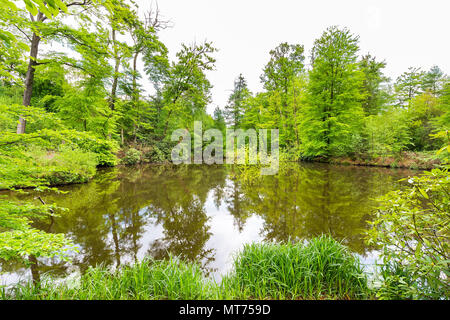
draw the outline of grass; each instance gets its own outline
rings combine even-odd
[[[148,259],[131,266],[125,266],[115,271],[102,267],[91,268],[75,282],[64,281],[59,282],[49,279],[36,288],[30,283],[19,285],[7,292],[4,288],[0,295],[4,299],[78,299],[87,300],[98,299],[102,300],[127,299],[187,299],[191,300],[212,299],[361,299],[369,296],[367,280],[357,258],[350,254],[344,246],[329,237],[323,236],[306,243],[286,244],[257,244],[247,245],[235,258],[233,270],[218,284],[206,278],[197,264],[184,262],[172,257],[168,260],[156,260]]]
[[[327,236],[312,239],[307,245],[301,243],[275,244],[256,244],[246,245],[244,249],[234,260],[234,272],[223,280],[222,285],[226,292],[232,292],[234,297],[263,299],[267,298],[278,299],[353,299],[366,298],[368,294],[367,278],[364,273],[358,259],[350,253],[344,246]]]
[[[125,266],[115,271],[101,266],[90,269],[77,280],[57,282],[51,279],[44,280],[38,289],[30,283],[16,286],[10,293],[3,290],[1,296],[5,299],[30,300],[72,300],[135,300],[168,299],[174,300],[181,299],[204,299],[209,298],[211,284],[206,281],[198,265],[190,263],[185,263],[176,258],[172,258],[168,261],[147,259],[130,266]]]

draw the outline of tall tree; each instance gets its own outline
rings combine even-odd
[[[144,59],[146,66],[146,70],[150,72],[150,77],[156,85],[159,81],[158,76],[161,72],[153,72],[155,66],[162,63],[167,65],[167,49],[163,43],[159,40],[157,34],[160,30],[168,28],[170,24],[169,20],[164,20],[161,16],[157,5],[155,9],[151,8],[144,16],[144,20],[135,20],[130,26],[130,33],[133,43],[131,48],[132,54],[131,81],[131,87],[129,91],[131,94],[131,103],[134,116],[133,127],[134,142],[137,142],[137,136],[140,128],[141,108],[143,104],[140,100],[141,91],[138,81],[141,77],[137,67],[138,59],[141,54],[145,55]],[[149,71],[149,66],[153,66],[153,70]],[[157,84],[155,87],[158,89]]]
[[[363,90],[364,98],[362,106],[366,115],[374,115],[378,113],[381,109],[383,104],[387,99],[387,95],[386,91],[382,89],[382,84],[389,80],[385,75],[384,77],[382,70],[385,68],[386,64],[384,61],[380,62],[376,61],[376,58],[371,56],[372,55],[368,54],[363,56],[359,64],[360,69],[364,75],[363,86]]]
[[[362,96],[361,91],[363,75],[358,67],[357,60],[358,44],[359,38],[351,34],[348,29],[340,29],[335,26],[328,28],[314,44],[312,51],[312,69],[309,74],[308,97],[308,104],[305,109],[302,123],[303,153],[307,157],[343,155],[351,151],[355,141],[361,132],[363,113],[361,104]]]
[[[225,107],[225,110],[224,114],[227,124],[235,129],[239,128],[243,116],[244,110],[244,105],[245,101],[250,95],[246,80],[241,73],[234,81],[234,87],[232,93],[228,99],[228,103]]]
[[[224,135],[225,133],[226,127],[226,123],[224,115],[222,110],[218,107],[216,107],[214,111],[213,119],[215,124],[215,128],[219,129]]]
[[[178,60],[172,63],[168,69],[167,74],[164,78],[164,87],[162,91],[164,102],[162,119],[158,125],[161,140],[166,137],[171,121],[176,125],[178,119],[183,123],[189,122],[197,115],[205,113],[207,104],[210,100],[210,93],[211,85],[206,76],[206,71],[214,69],[215,60],[212,55],[216,50],[209,41],[199,45],[195,44],[188,46],[183,44],[181,49],[176,55]],[[174,120],[173,115],[177,114],[178,118]]]
[[[442,90],[445,79],[445,75],[441,69],[437,66],[436,65],[431,67],[429,71],[428,71],[423,75],[422,84],[422,90],[431,92],[433,95],[438,96],[441,91]]]
[[[294,80],[300,76],[304,69],[304,49],[303,45],[297,44],[289,44],[285,42],[281,44],[274,49],[270,51],[270,59],[264,69],[260,78],[266,90],[273,93],[273,101],[272,105],[277,107],[275,113],[279,116],[277,127],[283,131],[280,133],[282,144],[291,143],[285,140],[285,136],[294,129],[289,124],[287,119],[290,112],[290,106],[288,106],[289,92],[294,87]]]
[[[397,79],[394,85],[394,87],[398,102],[397,105],[403,106],[408,103],[416,96],[421,93],[422,79],[424,74],[420,68],[413,67],[409,67],[407,72],[402,73]]]
[[[25,1],[27,12],[29,15],[28,19],[22,10],[22,14],[15,14],[10,17],[13,24],[26,38],[30,49],[28,65],[25,78],[23,101],[23,106],[29,106],[31,101],[35,71],[38,61],[39,46],[42,38],[48,35],[54,34],[61,25],[58,23],[46,23],[57,16],[54,20],[63,21],[64,18],[76,12],[78,8],[82,8],[93,5],[94,0],[72,1],[42,1],[38,0],[34,1],[34,5],[31,1]],[[17,128],[17,134],[25,133],[26,120],[20,116]]]

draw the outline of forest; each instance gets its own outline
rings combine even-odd
[[[212,115],[206,111],[211,99],[212,82],[207,78],[215,69],[217,47],[209,41],[182,44],[174,59],[170,60],[168,49],[160,38],[160,31],[171,27],[171,22],[163,17],[157,6],[145,11],[131,0],[2,0],[0,7],[0,189],[20,194],[33,189],[39,202],[21,202],[0,195],[0,260],[15,260],[33,266],[39,257],[59,257],[66,260],[75,243],[62,233],[46,232],[35,227],[34,221],[65,214],[63,209],[48,200],[48,193],[63,193],[58,186],[89,182],[104,167],[129,166],[147,163],[170,166],[172,148],[171,133],[180,128],[193,132],[195,121],[202,121],[203,130],[215,128],[225,133],[226,129],[278,129],[281,158],[284,162],[318,162],[430,170],[410,180],[410,192],[396,190],[382,198],[368,242],[386,247],[393,243],[401,243],[401,250],[386,253],[385,283],[377,296],[392,298],[448,298],[449,254],[449,193],[448,158],[450,150],[450,77],[437,65],[427,70],[414,65],[393,80],[383,72],[388,62],[360,50],[359,37],[346,27],[330,26],[315,40],[311,52],[306,52],[303,43],[281,43],[266,54],[269,59],[261,71],[260,81],[263,87],[262,92],[251,92],[244,74],[237,74],[227,104],[216,108]],[[241,166],[233,174],[251,189],[259,180],[253,168]],[[280,292],[272,288],[264,296],[288,298],[299,296],[297,291]],[[366,292],[366,284],[359,284],[357,289],[349,288],[350,296],[358,298],[361,290]],[[258,251],[258,247],[246,247],[241,260]],[[301,252],[314,249],[294,246],[282,249]],[[239,291],[230,297],[248,298],[253,295]],[[323,241],[334,248],[337,244],[323,237],[313,241]],[[240,287],[239,280],[229,278],[230,286]],[[266,254],[274,254],[278,249],[268,247]],[[236,272],[245,272],[239,268],[243,260],[236,262]],[[397,264],[405,259],[410,262],[402,268]],[[412,275],[404,286],[400,278]],[[259,214],[266,207],[254,205]],[[431,213],[417,217],[421,210]],[[356,271],[353,261],[347,261]]]

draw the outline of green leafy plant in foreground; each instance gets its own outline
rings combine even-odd
[[[29,256],[39,257],[42,256],[49,257],[58,256],[67,260],[69,251],[74,249],[73,243],[62,234],[52,234],[36,229],[31,226],[33,221],[45,219],[53,219],[56,215],[54,211],[58,209],[52,205],[35,205],[27,203],[20,204],[0,198],[0,259],[8,260],[15,259],[27,263]]]
[[[368,232],[368,243],[381,246],[381,277],[377,294],[379,298],[390,299],[402,299],[406,298],[419,299],[434,299],[449,298],[450,286],[449,282],[450,272],[450,177],[447,166],[442,169],[434,169],[419,176],[408,178],[408,188],[391,192],[380,199],[381,205],[372,224],[373,228]],[[448,146],[441,148],[441,152],[447,152]],[[443,162],[448,164],[448,152]]]

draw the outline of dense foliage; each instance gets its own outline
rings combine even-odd
[[[359,37],[346,28],[331,26],[315,41],[308,61],[302,44],[281,43],[271,51],[260,78],[264,88],[262,92],[251,93],[244,75],[237,76],[227,104],[210,115],[206,110],[211,101],[211,85],[207,74],[215,68],[215,46],[210,42],[183,44],[172,62],[158,32],[171,26],[155,9],[142,13],[132,0],[104,0],[82,1],[2,0],[0,11],[0,189],[41,188],[64,184],[85,182],[95,176],[97,166],[132,165],[144,162],[164,162],[169,160],[174,143],[170,139],[172,131],[182,128],[193,132],[195,121],[202,121],[203,129],[279,129],[283,160],[309,159],[330,161],[337,158],[364,159],[364,163],[378,164],[380,158],[393,158],[392,166],[407,153],[417,160],[427,153],[437,165],[447,157],[446,141],[450,127],[450,80],[436,65],[426,71],[412,66],[393,82],[382,73],[387,63],[359,51]],[[434,297],[447,290],[439,275],[448,262],[448,193],[440,190],[447,187],[448,173],[445,169],[414,178],[409,191],[399,191],[386,196],[374,237],[387,246],[386,262],[411,275],[410,296]],[[32,227],[33,221],[55,215],[45,204],[40,208],[24,203],[14,203],[1,200],[0,205],[0,258],[29,260],[41,256],[63,255],[70,244],[63,236],[45,233]],[[401,242],[401,252],[392,251],[387,244]],[[150,81],[152,88],[144,88],[145,81]],[[434,150],[440,150],[439,156],[434,156]],[[418,167],[414,162],[404,166]]]
[[[381,247],[381,281],[378,296],[382,298],[393,299],[417,298],[432,299],[449,298],[450,253],[450,177],[448,171],[448,165],[444,169],[436,169],[408,179],[408,188],[391,192],[380,198],[381,205],[377,213],[376,219],[372,222],[373,226],[369,233],[369,242]],[[439,150],[446,154],[446,163],[448,164],[450,144]]]

